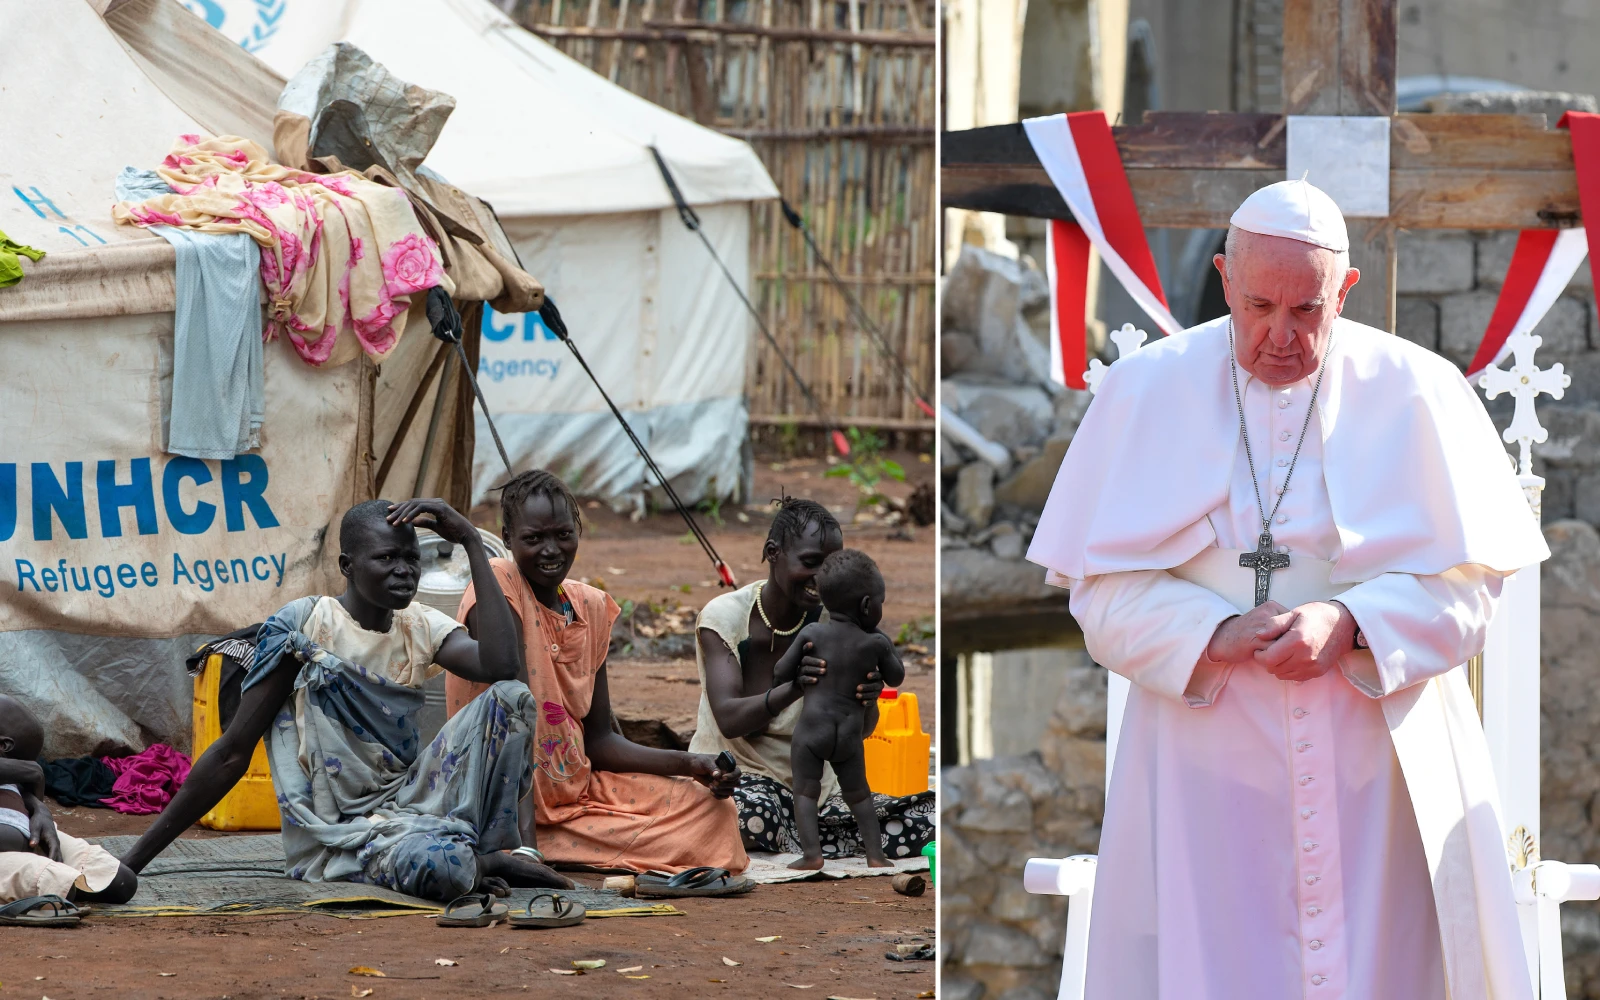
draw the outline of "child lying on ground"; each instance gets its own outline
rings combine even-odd
[[[44,799],[43,771],[36,761],[42,749],[43,733],[39,722],[27,709],[10,697],[0,694],[0,904],[36,896],[55,895],[74,902],[96,901],[110,903],[126,903],[137,890],[137,877],[102,848],[57,831]]]
[[[829,619],[806,625],[774,668],[774,687],[796,679],[802,654],[822,659],[828,668],[815,685],[806,689],[791,748],[797,828],[803,856],[789,866],[798,870],[823,868],[818,812],[823,763],[831,763],[843,797],[856,819],[870,867],[893,866],[885,854],[866,776],[863,748],[865,708],[856,697],[857,688],[875,668],[888,686],[897,686],[904,680],[904,670],[891,639],[877,628],[882,618],[885,584],[873,560],[860,550],[840,549],[825,557],[815,579]]]

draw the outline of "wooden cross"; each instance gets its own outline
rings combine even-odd
[[[1286,115],[1390,116],[1390,204],[1387,218],[1349,219],[1352,263],[1363,276],[1347,300],[1344,316],[1393,332],[1395,315],[1395,233],[1397,229],[1525,229],[1570,227],[1581,224],[1569,133],[1549,128],[1544,115],[1396,114],[1395,81],[1397,37],[1394,0],[1285,0],[1282,74],[1285,115],[1205,112],[1146,112],[1142,123],[1112,128],[1142,220],[1147,227],[1225,228],[1232,213],[1252,190],[1286,178]],[[1042,168],[1019,123],[943,133],[941,152],[941,199],[945,207],[1070,220],[1072,215]]]
[[[1258,546],[1256,550],[1242,553],[1239,557],[1239,563],[1241,567],[1254,570],[1256,581],[1254,606],[1258,607],[1268,601],[1272,574],[1275,570],[1288,568],[1291,560],[1288,554],[1274,551],[1274,544],[1270,532],[1264,531],[1258,538]]]
[[[1516,361],[1508,371],[1492,365],[1483,371],[1478,381],[1489,400],[1504,391],[1515,398],[1514,417],[1503,434],[1505,442],[1520,444],[1519,474],[1523,477],[1532,477],[1531,445],[1548,439],[1548,431],[1538,421],[1534,404],[1535,397],[1542,391],[1555,399],[1561,399],[1572,378],[1564,373],[1562,363],[1556,363],[1551,368],[1542,370],[1536,367],[1533,356],[1543,339],[1524,330],[1518,330],[1507,339]]]

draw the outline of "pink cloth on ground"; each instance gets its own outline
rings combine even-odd
[[[117,774],[112,794],[103,801],[104,806],[129,814],[150,814],[160,812],[187,778],[192,763],[188,756],[164,744],[154,744],[137,755],[119,758],[106,757],[101,760]]]

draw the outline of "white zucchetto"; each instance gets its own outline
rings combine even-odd
[[[1247,232],[1291,239],[1328,249],[1337,253],[1349,251],[1349,242],[1345,220],[1340,210],[1330,196],[1304,179],[1277,182],[1255,191],[1243,202],[1230,219],[1231,225]]]

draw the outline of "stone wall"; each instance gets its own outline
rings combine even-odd
[[[1600,340],[1590,266],[1585,262],[1534,332],[1544,340],[1535,358],[1541,368],[1560,362],[1573,380],[1560,402],[1541,396],[1537,404],[1541,421],[1550,432],[1549,440],[1535,447],[1535,472],[1547,479],[1543,513],[1547,522],[1574,517],[1600,525],[1600,349]],[[1475,233],[1401,233],[1398,245],[1399,295],[1397,299],[1397,334],[1440,353],[1464,368],[1471,358],[1492,314],[1518,235],[1514,232]],[[1499,426],[1504,427],[1510,416],[1509,401],[1503,398],[1487,403]]]

